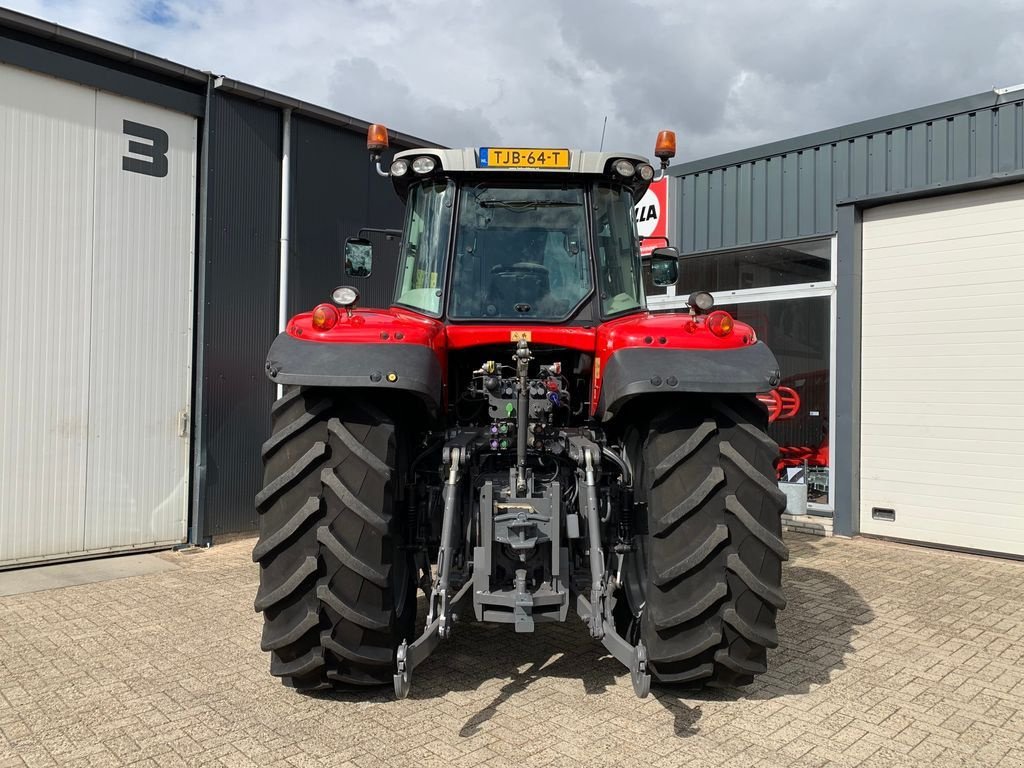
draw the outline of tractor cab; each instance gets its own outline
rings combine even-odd
[[[594,326],[605,320],[646,309],[638,239],[634,218],[634,207],[657,174],[645,158],[634,155],[575,150],[483,147],[457,150],[430,148],[397,153],[388,172],[380,170],[379,155],[386,145],[386,131],[378,125],[370,128],[368,145],[382,175],[390,176],[406,210],[393,306],[454,323],[504,322]],[[367,241],[348,240],[346,264],[366,263]],[[673,283],[677,255],[672,249],[661,249],[652,259],[672,264]],[[669,146],[658,147],[667,164]]]

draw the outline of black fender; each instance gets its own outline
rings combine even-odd
[[[266,371],[269,379],[276,384],[361,389],[382,392],[405,392],[413,394],[426,405],[433,417],[440,413],[442,398],[442,375],[439,361],[433,350],[423,345],[396,343],[339,343],[301,340],[282,332],[271,345],[266,363]]]
[[[604,422],[613,418],[626,402],[639,395],[682,393],[733,394],[755,394],[769,391],[779,384],[781,378],[779,365],[774,355],[762,341],[752,345],[729,349],[677,349],[634,347],[616,350],[605,363],[596,416]]]

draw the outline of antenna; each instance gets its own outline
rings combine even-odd
[[[603,144],[605,139],[605,135],[607,124],[608,119],[607,114],[604,118],[604,121],[602,130],[602,134],[600,144],[599,151],[603,151]]]

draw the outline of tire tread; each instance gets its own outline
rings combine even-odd
[[[766,433],[767,412],[752,396],[693,396],[685,406],[640,423],[627,442],[637,475],[647,487],[637,489],[637,500],[645,501],[648,521],[637,564],[628,572],[644,586],[632,593],[633,617],[639,616],[639,637],[644,640],[654,677],[662,682],[722,687],[747,684],[766,670],[766,651],[779,645],[776,615],[786,604],[781,585],[781,567],[788,554],[780,527],[786,499],[773,480],[777,446]]]
[[[262,650],[271,652],[270,671],[287,685],[304,691],[342,685],[372,686],[391,683],[396,645],[408,638],[415,615],[415,588],[403,591],[404,602],[399,606],[395,580],[411,579],[411,570],[395,568],[403,554],[396,491],[398,447],[395,424],[380,410],[346,395],[321,389],[293,387],[271,407],[272,435],[261,447],[264,464],[264,486],[255,498],[261,533],[251,555],[260,568],[260,584],[253,604],[263,615]]]

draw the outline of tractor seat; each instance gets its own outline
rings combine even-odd
[[[498,316],[516,317],[522,314],[514,307],[524,304],[534,306],[550,292],[549,269],[543,265],[531,262],[519,262],[509,265],[496,265],[491,270],[491,279],[486,302],[496,307]]]

